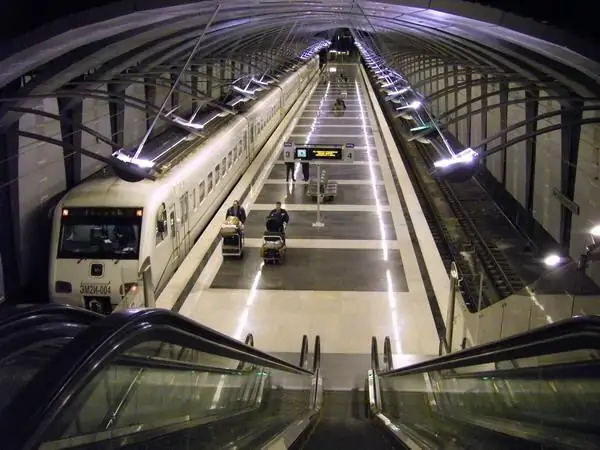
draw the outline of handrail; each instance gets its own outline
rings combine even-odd
[[[393,370],[393,360],[391,346],[391,341],[389,336],[386,336],[384,340],[384,348],[383,352],[385,371],[389,371]]]
[[[248,333],[244,341],[244,344],[250,346],[250,347],[254,347],[254,339],[252,333]],[[240,361],[237,366],[237,370],[241,371],[244,370],[245,366],[246,366],[246,362],[242,361]]]
[[[378,371],[379,373],[379,366],[380,368],[379,362],[378,345],[377,340],[375,336],[373,336],[371,342],[371,369],[377,373]]]
[[[46,367],[36,374],[28,386],[13,399],[0,417],[0,433],[6,450],[22,450],[34,448],[43,434],[64,407],[101,369],[103,365],[137,344],[151,340],[158,340],[233,359],[243,360],[278,370],[304,375],[313,375],[313,373],[256,349],[168,310],[150,309],[116,313],[94,323],[60,351],[53,361],[52,367]],[[22,433],[16,434],[17,428]]]
[[[381,372],[377,375],[383,377],[391,377],[431,371],[438,371],[510,359],[538,356],[585,348],[600,348],[600,316],[579,316],[557,322],[515,335],[490,343],[480,345],[433,359],[386,372]]]
[[[88,310],[64,305],[48,304],[44,305],[30,305],[7,308],[8,313],[3,315],[0,321],[0,362],[17,356],[21,353],[29,351],[34,347],[46,344],[55,344],[61,342],[66,338],[72,338],[88,327],[91,323],[102,318],[103,316]]]
[[[13,306],[0,308],[1,315],[0,318],[0,336],[5,330],[12,329],[16,327],[25,326],[29,327],[35,324],[51,320],[55,320],[66,317],[70,319],[91,321],[102,318],[104,316],[86,309],[74,307],[69,305],[48,304],[42,305],[31,305]]]
[[[303,335],[302,339],[300,356],[299,361],[299,367],[306,368],[308,363],[307,359],[308,353],[308,339],[307,335]]]
[[[314,350],[313,361],[313,369],[312,373],[315,374],[320,369],[321,357],[321,352],[320,337],[318,334],[315,338]]]

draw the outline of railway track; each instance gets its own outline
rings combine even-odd
[[[455,262],[462,281],[458,285],[464,301],[469,311],[475,312],[513,294],[523,288],[525,284],[512,268],[512,266],[496,243],[501,240],[503,224],[507,226],[505,218],[481,188],[472,179],[462,184],[458,189],[451,188],[448,183],[433,178],[429,173],[433,163],[428,147],[415,142],[408,142],[403,139],[396,139],[402,159],[408,170],[409,176],[445,267],[449,271],[451,263]],[[490,219],[500,226],[495,229],[489,228]],[[385,110],[387,105],[379,99]]]
[[[470,179],[461,184],[460,188],[452,191],[454,197],[468,215],[475,230],[478,230],[486,248],[487,261],[486,270],[493,273],[499,284],[498,288],[503,298],[523,289],[525,285],[522,279],[515,271],[497,244],[503,237],[514,231],[507,223],[507,220],[483,190],[474,180]],[[492,228],[488,226],[490,222],[496,225]]]
[[[437,182],[431,178],[427,165],[416,145],[411,142],[405,142],[400,144],[402,149],[401,155],[404,163],[407,167],[409,176],[431,232],[447,271],[449,271],[451,263],[454,261],[462,279],[459,288],[464,301],[469,311],[474,312],[478,311],[479,283],[479,274],[475,272],[465,257],[464,239],[461,239],[457,230],[448,228],[446,221],[438,214],[439,206],[434,202]]]
[[[525,286],[522,280],[515,272],[510,263],[495,243],[501,238],[501,232],[495,232],[489,228],[490,220],[497,219],[497,224],[502,224],[506,220],[487,196],[471,179],[462,183],[458,189],[452,189],[446,181],[436,180],[437,185],[463,232],[465,239],[462,243],[462,254],[471,254],[475,256],[477,263],[475,268],[476,272],[484,272],[483,292],[482,307],[488,306],[517,292]],[[422,163],[431,168],[433,163],[430,153],[417,143]]]

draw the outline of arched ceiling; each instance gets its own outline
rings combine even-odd
[[[220,57],[240,57],[256,50],[284,50],[293,43],[307,46],[338,28],[349,28],[366,39],[389,60],[400,54],[411,52],[431,55],[447,61],[513,75],[526,80],[555,79],[571,92],[586,97],[599,97],[600,66],[595,47],[550,27],[506,12],[460,0],[388,0],[374,1],[352,0],[216,0],[200,1],[170,0],[110,1],[104,6],[92,8],[97,2],[81,3],[81,9],[9,42],[0,51],[0,90],[18,84],[19,95],[15,96],[15,89],[10,89],[12,98],[35,94],[42,95],[73,84],[82,74],[100,83],[113,79],[122,73],[145,74],[164,66],[182,64],[202,33],[206,31],[196,56],[199,60]],[[22,77],[34,74],[33,78],[25,84]]]

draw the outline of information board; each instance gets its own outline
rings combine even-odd
[[[354,144],[336,145],[329,146],[314,144],[306,144],[301,146],[297,146],[292,143],[284,143],[284,153],[283,158],[284,162],[295,162],[293,161],[308,162],[328,161],[335,162],[354,162]]]
[[[309,161],[318,160],[329,160],[340,161],[343,159],[343,155],[342,148],[331,148],[315,147],[311,148],[307,147],[296,147],[296,159],[301,160]]]

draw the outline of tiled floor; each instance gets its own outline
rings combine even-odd
[[[219,247],[214,253],[181,311],[204,324],[238,338],[253,332],[256,346],[262,350],[276,352],[297,352],[302,335],[321,336],[323,351],[329,353],[369,353],[371,336],[391,336],[394,353],[421,355],[437,355],[438,343],[436,330],[384,148],[357,66],[345,66],[348,84],[320,84],[287,139],[298,143],[325,144],[355,143],[357,163],[324,163],[330,179],[338,182],[338,197],[320,207],[324,228],[312,227],[317,218],[316,201],[306,195],[306,183],[285,183],[285,167],[280,158],[274,164],[264,185],[253,187],[253,200],[249,203],[246,230],[246,256],[241,260],[223,260]],[[287,233],[288,253],[284,266],[263,265],[259,255],[265,217],[276,201],[282,201],[291,218]],[[332,117],[331,104],[342,91],[346,91],[348,108],[343,117]],[[301,167],[297,165],[295,174],[300,181]]]

